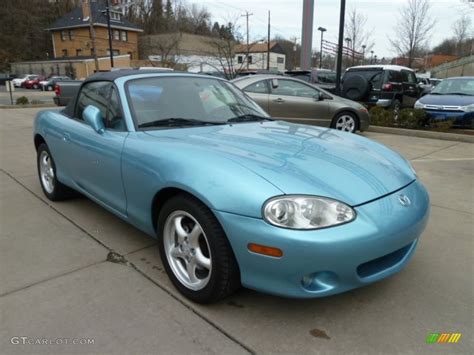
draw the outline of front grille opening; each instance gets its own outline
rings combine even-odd
[[[412,246],[412,242],[406,246],[391,253],[370,261],[362,264],[357,267],[357,273],[361,278],[365,278],[374,275],[383,271],[399,263],[406,255]]]

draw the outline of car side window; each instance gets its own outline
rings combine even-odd
[[[80,92],[76,105],[75,114],[75,118],[79,120],[83,120],[82,114],[85,108],[89,105],[93,105],[101,111],[102,117],[107,117],[107,111],[108,101],[112,84],[113,83],[102,81],[104,82],[92,82],[87,84],[83,86]]]
[[[108,106],[105,125],[109,129],[120,131],[126,131],[126,126],[122,112],[119,98],[117,90],[113,85],[111,88],[109,104]]]
[[[302,83],[295,81],[278,79],[279,84],[277,88],[272,88],[272,94],[275,95],[293,96],[300,97],[305,97],[312,98],[319,94],[316,89]]]
[[[416,84],[416,79],[415,75],[411,72],[404,70],[402,70],[401,73],[402,77],[402,81],[405,83],[411,83]]]
[[[403,82],[403,79],[401,73],[397,71],[388,71],[388,78],[387,80],[388,82],[401,83]]]
[[[269,94],[269,89],[268,84],[266,80],[261,80],[263,81],[259,81],[248,86],[244,89],[245,92],[254,93],[265,94]]]

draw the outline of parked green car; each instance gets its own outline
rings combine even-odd
[[[248,95],[273,117],[293,122],[329,127],[348,132],[365,131],[369,125],[369,115],[367,109],[361,104],[339,97],[313,85],[300,80],[288,77],[268,75],[255,75],[233,80],[233,83]]]

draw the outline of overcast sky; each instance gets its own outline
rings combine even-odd
[[[301,38],[302,0],[201,0],[195,2],[205,6],[220,23],[230,19],[235,20],[240,14],[244,14],[246,10],[254,14],[250,19],[250,33],[251,41],[266,37],[268,9],[271,11],[272,23],[272,35],[277,34],[289,39],[293,37]],[[407,0],[346,0],[346,13],[353,7],[368,17],[367,28],[373,32],[372,39],[375,44],[374,50],[378,57],[392,57],[396,55],[392,50],[387,38],[393,34],[397,20],[399,8],[405,4]],[[432,5],[431,16],[437,20],[429,42],[430,47],[437,45],[444,39],[453,35],[452,24],[464,13],[472,13],[474,18],[474,9],[470,8],[459,0],[431,0]],[[315,0],[313,47],[319,50],[320,34],[316,29],[320,26],[328,28],[324,38],[337,43],[339,16],[339,0]],[[238,21],[241,31],[245,31],[245,17],[240,17]]]

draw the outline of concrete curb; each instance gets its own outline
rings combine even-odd
[[[374,126],[370,126],[367,131],[372,132],[389,134],[400,135],[432,139],[444,140],[462,142],[470,143],[474,143],[474,135],[467,135],[461,134],[440,132],[405,129],[388,127]]]
[[[59,106],[57,106],[53,103],[49,104],[50,103],[44,103],[46,104],[19,105],[0,105],[0,109],[13,109],[32,108],[59,108]]]

